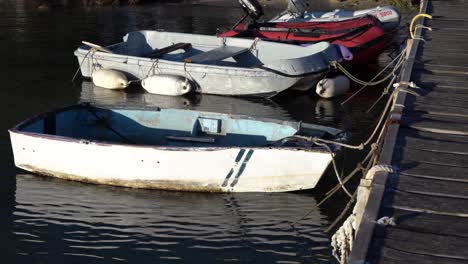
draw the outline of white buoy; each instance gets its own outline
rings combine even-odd
[[[115,70],[105,69],[99,69],[101,70],[97,70],[92,73],[92,80],[95,85],[101,87],[109,89],[122,89],[126,88],[129,84],[129,82],[127,78],[124,74],[120,72]]]
[[[163,74],[158,75],[153,75],[148,77],[144,79],[141,83],[144,89],[148,92],[154,94],[174,96],[182,95],[187,93],[191,90],[192,86],[189,80],[182,76],[177,75]]]
[[[350,82],[348,78],[343,75],[339,75],[332,78],[325,78],[319,81],[316,86],[316,92],[320,97],[325,98],[330,98],[341,95],[345,94],[349,89],[350,87]]]

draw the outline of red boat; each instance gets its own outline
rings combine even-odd
[[[352,52],[353,58],[349,63],[356,64],[366,64],[370,62],[375,61],[379,54],[385,50],[388,38],[380,23],[375,17],[371,16],[360,17],[343,21],[311,22],[255,22],[263,13],[259,4],[254,0],[239,0],[240,4],[247,13],[231,30],[218,35],[220,37],[228,37],[259,38],[265,40],[284,42],[303,45],[322,41],[326,41],[346,47]],[[252,17],[253,23],[245,25],[241,22],[248,16]]]

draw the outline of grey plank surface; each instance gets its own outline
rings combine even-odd
[[[463,199],[468,203],[468,182],[453,181],[449,178],[439,179],[432,179],[426,178],[414,177],[407,175],[402,175],[394,174],[393,177],[389,177],[387,184],[387,188],[393,188],[396,190],[404,192],[438,196],[443,197],[449,197]],[[444,172],[440,172],[440,174],[444,174]]]
[[[446,257],[421,254],[410,252],[404,249],[397,249],[386,247],[378,248],[370,257],[370,263],[376,263],[399,264],[405,263],[418,264],[465,264],[468,262],[463,259],[450,258]]]
[[[460,135],[468,135],[468,125],[465,121],[467,117],[463,116],[448,115],[438,114],[433,114],[421,112],[413,112],[411,113],[406,113],[402,118],[400,122],[402,126],[409,127],[420,130],[433,132],[440,133]],[[426,109],[431,107],[429,105],[425,105]]]
[[[401,175],[406,175],[416,177],[434,179],[450,179],[451,181],[468,182],[468,173],[466,173],[466,168],[462,167],[446,166],[438,164],[433,164],[414,161],[401,161],[397,167]]]
[[[403,161],[414,161],[420,163],[426,163],[435,165],[450,166],[464,168],[468,170],[468,159],[467,155],[462,155],[450,153],[445,153],[414,149],[406,148],[396,148],[394,152],[393,160],[394,160],[393,164],[399,165],[397,164]]]
[[[437,257],[441,257],[451,259],[468,260],[468,250],[463,250],[468,248],[468,238],[464,237],[457,237],[434,234],[430,233],[418,232],[388,226],[385,230],[384,234],[376,234],[376,240],[383,239],[384,247],[390,248],[411,253]]]
[[[463,198],[456,198],[434,195],[436,194],[422,194],[397,190],[387,189],[382,204],[383,207],[393,209],[398,209],[416,212],[431,212],[435,214],[446,215],[450,215],[468,217],[468,211],[467,200]]]
[[[454,216],[440,215],[423,212],[414,212],[396,209],[396,210],[383,209],[380,213],[379,217],[387,216],[391,216],[394,218],[398,228],[411,231],[418,232],[459,237],[468,237],[468,226],[466,223],[466,218],[462,217]],[[446,224],[450,222],[450,226]]]

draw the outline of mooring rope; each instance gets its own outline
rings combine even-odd
[[[366,112],[366,113],[370,113],[370,112],[380,101],[384,96],[388,94],[390,89],[392,85],[395,81],[396,79],[399,75],[394,74],[391,80],[383,91],[381,95],[379,97]]]
[[[353,81],[359,84],[363,85],[358,91],[354,93],[348,98],[340,104],[343,105],[347,103],[347,102],[351,100],[358,94],[363,91],[366,87],[370,86],[374,86],[384,82],[385,81],[392,76],[394,76],[396,71],[402,66],[405,60],[403,55],[404,55],[405,50],[403,50],[388,64],[376,75],[369,81],[367,82],[361,80],[354,76],[349,72],[340,64],[337,62],[332,62],[337,66],[333,66],[341,70],[345,75]],[[390,73],[383,78],[377,81],[373,81],[382,74],[385,70],[396,62],[397,61],[396,65],[394,67]]]
[[[323,147],[330,153],[331,157],[332,165],[337,179],[339,183],[339,185],[343,190],[349,197],[352,197],[352,195],[345,186],[344,183],[343,183],[337,168],[333,151],[330,148],[327,144],[321,143],[316,142],[315,144],[316,144]]]
[[[75,79],[77,75],[80,70],[82,65],[83,65],[84,61],[91,52],[93,52],[93,53],[97,50],[94,48],[90,48],[88,52],[85,55],[78,67],[71,81],[74,82]]]
[[[330,62],[331,66],[336,68],[340,70],[348,77],[353,81],[359,84],[367,86],[374,86],[379,84],[385,81],[392,76],[393,73],[400,67],[403,62],[402,56],[406,50],[403,50],[389,63],[375,76],[369,81],[364,81],[354,76],[348,71],[347,71],[345,67],[340,64],[339,62],[335,61]],[[383,72],[397,61],[398,60],[397,64],[396,65],[390,73],[383,78],[377,81],[373,81],[383,73]]]
[[[326,195],[316,206],[319,206],[334,195],[339,189],[343,189],[349,197],[353,197],[344,185],[346,183],[360,170],[362,171],[363,175],[368,172],[369,168],[376,162],[378,150],[379,146],[382,142],[383,137],[386,130],[384,124],[377,138],[375,143],[371,144],[371,149],[368,153],[366,157],[359,163],[353,171],[343,178],[340,177],[337,171],[335,161],[332,155],[332,163],[334,167],[334,171],[339,182],[339,183],[329,191],[328,191]],[[357,149],[361,150],[372,141],[383,122],[387,116],[390,108],[398,90],[399,89],[395,89],[392,93],[390,97],[388,98],[387,103],[377,124],[372,133],[366,141],[357,146],[345,144],[340,142],[336,142],[331,140],[326,140],[318,138],[311,138],[300,136],[296,136],[307,140],[311,140],[315,144],[322,146],[326,146],[327,150],[331,151],[327,144],[322,144],[320,143],[334,144],[353,149]],[[306,218],[314,209],[312,209],[291,224],[293,226],[300,221]],[[364,169],[363,164],[367,163],[368,162],[367,166]]]

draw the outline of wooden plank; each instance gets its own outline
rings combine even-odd
[[[145,55],[145,57],[154,58],[158,58],[164,55],[177,50],[182,49],[186,50],[192,47],[190,43],[177,43],[170,46],[163,48],[157,50],[152,52],[149,54]]]
[[[408,95],[407,103],[411,103],[428,104],[439,106],[445,106],[464,107],[466,106],[468,99],[468,94],[464,95],[456,96],[445,93],[434,93],[434,95],[430,92],[422,96],[420,96]]]
[[[468,155],[468,143],[462,143],[454,141],[430,139],[430,140],[424,138],[418,137],[399,137],[397,142],[396,147],[401,148],[406,148],[410,149],[423,150],[432,152],[436,152],[447,153]]]
[[[468,124],[463,120],[467,118],[463,116],[445,115],[433,114],[421,112],[415,112],[411,113],[406,111],[402,118],[400,122],[401,126],[410,127],[415,129],[437,133],[453,134],[460,135],[468,135]],[[426,108],[428,107],[426,104]]]
[[[415,69],[414,79],[425,82],[432,82],[438,85],[454,86],[461,89],[467,89],[468,87],[467,86],[468,76],[450,76],[452,78],[447,78],[448,76],[442,74],[438,75],[434,75],[431,71],[425,70],[419,72]]]
[[[201,137],[177,136],[167,136],[165,137],[167,140],[180,141],[190,142],[203,143],[213,143],[215,142],[215,138],[209,137]]]
[[[431,50],[421,49],[421,53],[417,55],[419,59],[440,60],[441,58],[445,60],[446,59],[453,61],[453,60],[457,60],[461,61],[464,59],[468,59],[468,53],[464,53],[460,51],[448,51],[441,55],[439,51]]]
[[[400,130],[396,145],[400,148],[404,147],[406,148],[431,151],[436,152],[454,153],[455,154],[459,153],[468,154],[468,136],[451,135],[436,133],[421,131],[409,128],[403,129]]]
[[[450,166],[457,167],[468,168],[468,159],[467,155],[454,154],[450,153],[446,153],[430,151],[405,148],[396,148],[394,154],[394,160],[393,164],[397,165],[402,161],[415,161],[421,163],[427,163],[437,165]]]
[[[439,74],[445,74],[457,76],[457,75],[461,76],[468,75],[468,66],[466,66],[458,64],[452,64],[448,63],[444,65],[440,64],[431,63],[427,63],[421,64],[422,63],[418,63],[414,65],[415,69],[423,69],[431,71],[434,73]]]
[[[449,75],[436,75],[432,72],[426,69],[414,69],[412,77],[422,81],[437,81],[438,84],[453,85],[458,85],[461,87],[466,87],[466,81],[468,80],[468,76],[464,75],[457,76],[453,76],[453,80],[446,77]]]
[[[388,216],[393,217],[398,227],[398,228],[412,231],[436,234],[450,236],[459,236],[468,238],[468,220],[463,217],[440,215],[433,214],[422,212],[414,212],[396,209],[397,210],[383,209],[380,214],[379,217]]]
[[[401,137],[409,137],[420,138],[425,139],[425,138],[443,141],[448,142],[464,143],[468,143],[468,136],[456,135],[450,135],[420,131],[414,129],[408,128],[400,128],[399,135]]]
[[[411,119],[415,121],[424,120],[428,120],[436,122],[444,122],[448,126],[452,124],[462,124],[460,125],[468,124],[468,118],[463,116],[455,116],[457,115],[452,116],[436,114],[433,114],[425,112],[413,111],[409,110],[404,112],[404,117],[408,119],[408,120]]]
[[[438,104],[442,103],[446,105],[452,106],[456,105],[461,107],[465,107],[467,105],[463,102],[468,102],[468,93],[454,93],[437,91],[433,91],[426,87],[421,87],[423,95],[417,97],[413,95],[408,95],[409,102],[413,102],[413,101],[417,102],[433,104]]]
[[[468,117],[468,108],[464,107],[442,106],[425,104],[419,103],[415,103],[417,104],[409,105],[406,107],[406,111],[423,112],[430,114],[442,115],[455,116]]]
[[[382,204],[383,207],[391,209],[398,209],[416,212],[426,212],[436,214],[458,216],[463,217],[468,220],[468,208],[466,199],[438,196],[434,194],[423,194],[387,189]]]
[[[404,161],[397,166],[400,174],[415,177],[435,179],[448,179],[452,181],[468,182],[468,175],[466,172],[466,168],[462,167],[458,167],[441,165],[426,163],[411,161]]]
[[[462,259],[457,259],[444,257],[413,253],[414,252],[408,252],[404,249],[396,249],[387,247],[383,247],[376,252],[373,252],[369,258],[367,263],[375,263],[398,264],[406,263],[417,264],[466,264],[467,262]]]
[[[466,60],[467,59],[462,56],[452,56],[454,57],[444,56],[442,55],[438,57],[436,56],[424,56],[424,58],[419,59],[417,65],[420,66],[422,65],[425,69],[439,68],[443,69],[448,68],[457,68],[461,70],[465,69],[467,67],[461,67],[465,64],[463,64]]]
[[[468,200],[468,182],[464,182],[452,181],[449,179],[433,179],[417,177],[414,177],[406,175],[392,174],[387,181],[387,187],[392,188],[396,190],[410,193],[414,193],[432,195],[443,197],[450,197]],[[468,225],[468,219],[467,222]]]
[[[193,63],[198,63],[214,61],[220,61],[246,52],[250,49],[244,47],[228,46],[224,46],[205,52],[201,53],[185,59],[186,62]]]
[[[377,234],[376,236],[376,240],[383,239],[384,247],[391,248],[397,250],[405,251],[411,253],[437,257],[442,257],[451,259],[468,260],[468,250],[463,250],[468,248],[468,238],[462,237],[446,236],[428,233],[416,232],[400,229],[397,227],[389,227],[386,228],[384,236]]]

